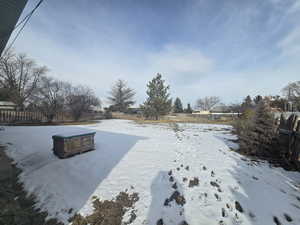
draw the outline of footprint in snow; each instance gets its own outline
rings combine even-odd
[[[232,206],[228,203],[226,203],[226,206],[229,211],[232,211],[233,210]]]
[[[292,222],[294,220],[290,217],[292,216],[287,215],[289,214],[284,213],[284,215],[285,219],[289,222]]]
[[[220,186],[217,182],[213,181],[210,182],[211,186],[218,188],[220,188]]]
[[[222,220],[220,220],[219,223],[219,225],[226,225],[224,221]]]
[[[211,171],[211,177],[214,177],[215,175],[214,171]]]
[[[216,193],[214,195],[217,200],[217,201],[221,201],[221,197]]]
[[[274,215],[273,220],[276,225],[282,225],[282,224],[279,219],[275,216]]]
[[[227,217],[228,215],[227,210],[226,212],[225,208],[222,208],[222,214],[221,212],[222,216],[223,217]]]
[[[235,206],[236,210],[240,212],[241,213],[245,212],[244,211],[241,205],[238,201],[235,201]]]
[[[250,212],[249,211],[249,216],[251,219],[255,219],[255,217],[256,217],[254,213]]]
[[[243,221],[242,220],[238,215],[236,212],[232,222],[234,223],[232,224],[242,224]]]

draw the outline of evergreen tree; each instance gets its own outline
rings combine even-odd
[[[148,118],[155,118],[157,121],[161,115],[165,115],[169,113],[171,111],[172,107],[172,99],[170,98],[169,89],[171,87],[165,85],[165,81],[162,78],[161,74],[158,73],[155,78],[154,78],[149,82],[147,86],[148,88],[147,93],[148,97],[147,99],[141,107],[143,111],[145,116]]]
[[[275,135],[275,131],[274,129],[275,125],[275,121],[273,115],[271,114],[269,105],[264,102],[265,101],[260,101],[256,108],[255,113],[252,119],[251,123],[240,135],[240,146],[243,151],[248,154],[254,155],[265,156],[269,156],[273,153],[271,151],[272,149],[272,142]]]
[[[244,101],[241,106],[243,112],[245,111],[253,108],[253,102],[250,96],[248,95],[244,100]]]
[[[174,105],[174,113],[183,113],[183,108],[182,103],[180,99],[180,98],[177,97],[175,100]]]
[[[261,95],[257,95],[253,100],[255,104],[259,104],[261,100],[263,100],[262,96]]]
[[[187,105],[187,108],[185,109],[185,113],[192,113],[193,111],[189,102]]]
[[[118,79],[116,82],[112,87],[110,93],[109,91],[110,96],[108,98],[109,101],[112,105],[110,107],[111,110],[114,111],[126,112],[129,106],[133,105],[135,103],[134,99],[135,93],[135,91],[127,86],[127,83],[123,80]]]

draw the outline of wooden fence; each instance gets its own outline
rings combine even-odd
[[[300,117],[294,114],[292,114],[287,119],[282,115],[281,114],[280,122],[278,128],[279,136],[278,141],[279,139],[279,146],[281,154],[287,159],[292,162],[298,162],[299,160],[300,146]]]
[[[6,124],[22,122],[29,123],[41,122],[45,122],[48,120],[47,119],[43,113],[36,111],[37,112],[27,111],[17,111],[1,110],[0,113],[0,123],[2,124]],[[60,121],[64,120],[64,116],[62,113],[58,113],[54,118],[54,121]]]
[[[18,111],[0,110],[0,124],[20,124],[27,123],[25,124],[36,123],[41,123],[48,122],[47,118],[43,113],[36,111]],[[60,112],[55,115],[52,121],[55,122],[68,122],[73,121],[72,115],[70,113],[66,112]],[[83,113],[81,120],[87,121],[88,120],[97,120],[104,119],[105,117],[103,113],[89,112],[85,112],[87,113]]]

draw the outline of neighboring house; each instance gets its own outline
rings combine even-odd
[[[141,108],[135,108],[131,107],[129,108],[128,108],[126,113],[131,114],[142,114],[142,112],[143,112]]]
[[[219,105],[214,107],[209,111],[212,113],[225,113],[230,112],[230,110],[228,106],[223,105]]]
[[[0,110],[16,110],[17,105],[15,103],[8,101],[0,101]]]
[[[89,112],[98,113],[102,112],[102,110],[101,106],[90,106]]]
[[[208,111],[196,110],[191,113],[193,114],[206,115],[210,114],[210,111]]]
[[[0,0],[0,57],[5,47],[18,20],[27,2],[27,0]]]

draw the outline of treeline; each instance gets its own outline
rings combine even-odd
[[[90,106],[100,106],[101,104],[100,99],[96,97],[92,89],[86,86],[79,85],[75,86],[70,83],[48,76],[48,69],[44,66],[37,65],[35,61],[24,54],[16,54],[11,51],[5,53],[0,59],[0,99],[14,102],[17,106],[18,110],[37,110],[43,114],[47,118],[48,122],[52,121],[56,114],[67,111],[71,114],[74,120],[79,120],[84,113],[90,110]]]
[[[101,102],[92,89],[86,86],[79,85],[75,86],[68,82],[59,80],[48,75],[48,70],[46,67],[37,65],[35,61],[23,54],[16,54],[11,51],[5,53],[0,59],[0,99],[12,101],[17,105],[19,110],[37,110],[43,113],[51,123],[56,114],[65,111],[69,112],[75,120],[79,120],[85,112],[89,111],[92,106],[101,106]],[[170,86],[167,85],[161,74],[158,73],[152,80],[148,82],[146,91],[147,97],[145,101],[136,109],[131,107],[135,104],[135,96],[136,92],[128,86],[127,82],[123,80],[117,80],[110,89],[107,99],[110,104],[105,110],[109,113],[115,111],[127,113],[139,113],[148,119],[157,119],[172,112],[175,113],[192,113],[193,110],[189,102],[185,108],[178,96],[174,102],[170,95]],[[245,118],[254,113],[256,105],[262,100],[267,101],[271,108],[280,111],[295,111],[300,109],[300,81],[297,82],[291,83],[282,89],[283,97],[279,96],[269,96],[263,97],[259,95],[253,98],[247,96],[241,104],[231,104],[227,105],[223,104],[218,96],[208,96],[197,99],[194,107],[198,110],[213,112],[217,105],[219,112],[230,112],[243,114]]]
[[[192,113],[192,109],[190,104],[188,103],[186,108],[183,108],[180,98],[176,97],[174,104],[172,103],[172,99],[169,92],[170,86],[165,83],[165,80],[162,79],[162,75],[158,73],[147,85],[147,89],[146,94],[147,94],[147,98],[144,103],[139,106],[138,110],[143,116],[148,119],[154,119],[158,120],[161,116],[169,114],[170,112],[179,113]],[[107,110],[128,113],[134,113],[132,108],[130,108],[135,102],[134,98],[135,94],[134,90],[128,87],[127,83],[123,80],[118,80],[110,89],[108,100],[111,104]]]

